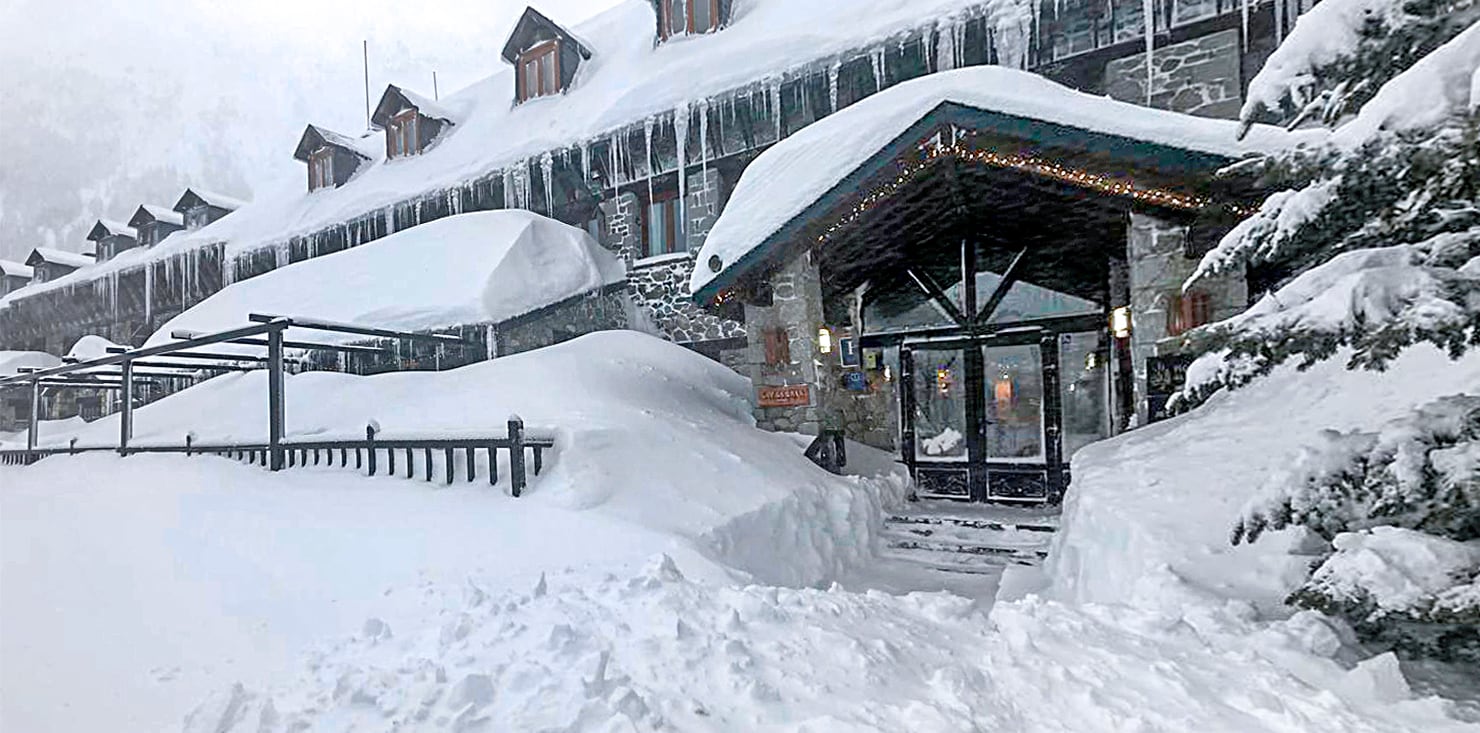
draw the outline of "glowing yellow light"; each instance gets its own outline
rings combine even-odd
[[[832,350],[832,335],[829,329],[824,326],[819,329],[818,336],[818,349],[821,354],[830,354]]]
[[[1132,325],[1131,312],[1128,306],[1121,306],[1112,310],[1110,320],[1110,325],[1113,335],[1118,338],[1125,338],[1130,336]]]

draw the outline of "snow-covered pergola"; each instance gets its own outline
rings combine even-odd
[[[177,331],[213,332],[244,323],[254,313],[304,313],[326,321],[369,324],[406,331],[421,331],[478,324],[500,323],[624,281],[624,266],[582,230],[523,210],[502,210],[458,215],[431,222],[358,247],[281,267],[269,273],[233,284],[165,323],[148,339],[147,346],[168,342]],[[354,335],[325,334],[341,342],[356,340]]]

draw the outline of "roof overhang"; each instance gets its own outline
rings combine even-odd
[[[1014,153],[1002,156],[1012,162],[1042,161],[1053,162],[1068,158],[1104,161],[1093,173],[1101,176],[1094,180],[1118,179],[1156,189],[1176,188],[1191,198],[1210,195],[1217,171],[1235,160],[1233,156],[1190,149],[947,101],[923,113],[916,121],[757,245],[748,249],[733,262],[722,262],[720,271],[692,293],[699,304],[713,303],[722,292],[777,261],[782,254],[801,243],[813,243],[851,205],[879,179],[896,175],[906,161],[922,159],[922,144],[940,135],[947,137],[937,141],[943,149],[954,149],[950,135],[970,133],[1012,143]],[[1135,172],[1131,176],[1115,175],[1114,167]],[[1021,166],[1026,175],[1035,175],[1030,164]],[[1098,196],[1116,195],[1092,188],[1091,193]],[[709,262],[699,261],[697,268],[709,267]]]
[[[294,159],[307,163],[313,153],[325,147],[334,147],[369,161],[372,157],[354,145],[348,137],[311,124],[306,126],[305,130],[299,141],[294,154]]]

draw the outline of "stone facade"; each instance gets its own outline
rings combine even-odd
[[[1154,50],[1149,106],[1205,117],[1236,118],[1241,106],[1240,48],[1238,30],[1231,29]],[[1105,67],[1104,92],[1112,98],[1141,105],[1148,105],[1146,57],[1145,52],[1111,61]]]
[[[629,328],[628,314],[629,306],[626,294],[621,286],[613,286],[601,291],[578,296],[501,324],[495,328],[496,350],[497,355],[509,355],[556,344],[590,332]]]
[[[824,379],[823,355],[819,354],[818,333],[824,322],[820,273],[809,253],[804,253],[777,270],[770,278],[772,297],[770,306],[745,306],[745,324],[747,339],[745,366],[756,388],[807,384],[811,389],[811,402],[806,406],[765,408],[757,406],[755,413],[758,426],[766,430],[799,432],[816,435],[823,425],[821,406],[827,403],[828,380]],[[773,331],[784,331],[787,348],[785,363],[768,363],[766,346],[767,334]]]
[[[1196,267],[1200,258],[1187,252],[1188,227],[1161,220],[1151,215],[1132,211],[1130,218],[1128,241],[1130,304],[1132,319],[1131,349],[1134,371],[1136,423],[1147,423],[1147,358],[1174,352],[1179,343],[1169,332],[1169,308]],[[1248,297],[1247,285],[1243,275],[1237,274],[1213,279],[1199,285],[1197,290],[1207,293],[1210,303],[1210,321],[1216,321],[1236,315],[1246,308]]]

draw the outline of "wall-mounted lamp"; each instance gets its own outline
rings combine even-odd
[[[1113,335],[1117,338],[1126,338],[1130,336],[1132,328],[1132,321],[1130,308],[1127,306],[1121,306],[1112,310],[1110,316],[1110,327]]]
[[[823,326],[818,330],[818,349],[820,354],[831,354],[833,347],[832,335],[830,331],[827,327]]]

